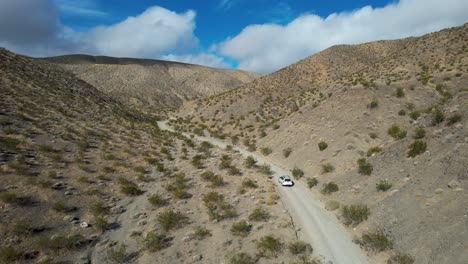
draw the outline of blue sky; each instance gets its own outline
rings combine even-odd
[[[123,20],[130,16],[137,16],[151,6],[160,6],[178,13],[182,13],[188,10],[194,10],[197,14],[195,34],[200,40],[201,48],[207,49],[213,44],[224,41],[228,37],[236,35],[245,27],[252,24],[260,24],[269,23],[286,24],[301,14],[312,13],[324,17],[336,12],[351,11],[369,5],[376,7],[382,7],[393,1],[379,0],[366,0],[304,1],[250,0],[197,0],[193,1],[181,0],[163,0],[159,1],[147,0],[130,1],[126,0],[56,0],[59,7],[63,7],[60,14],[60,19],[62,23],[78,31],[84,31],[99,25],[110,25]]]
[[[343,44],[355,44],[378,40],[418,36],[445,28],[465,24],[468,20],[468,0],[358,0],[354,1],[338,0],[329,1],[319,0],[177,0],[36,0],[0,1],[0,46],[21,54],[39,57],[78,53],[124,57],[163,59],[223,68],[247,70],[267,74],[312,55],[334,45]]]

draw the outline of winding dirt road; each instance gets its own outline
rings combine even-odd
[[[339,223],[334,215],[325,210],[323,206],[310,190],[304,186],[301,182],[296,182],[295,186],[279,188],[281,198],[288,209],[293,219],[296,226],[300,228],[299,235],[301,239],[310,243],[314,249],[314,254],[324,257],[328,263],[339,264],[368,264],[369,262],[365,254],[357,245],[353,243],[350,235],[344,227]],[[243,157],[252,156],[257,159],[259,164],[266,164],[270,165],[275,177],[275,181],[278,185],[277,177],[290,174],[288,171],[274,164],[264,157],[235,146],[234,150],[238,151]],[[225,148],[228,144],[215,138],[194,136],[194,139],[200,141],[206,141],[220,148]],[[172,128],[168,126],[167,121],[162,121],[158,122],[160,129],[175,132]],[[183,133],[187,136],[189,134]]]

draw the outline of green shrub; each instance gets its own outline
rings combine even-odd
[[[261,237],[259,241],[257,243],[257,253],[259,256],[268,257],[275,256],[275,257],[281,252],[283,248],[283,244],[280,240],[280,239],[276,238],[272,235],[268,235]]]
[[[14,247],[10,246],[2,246],[0,249],[0,261],[3,263],[12,263],[20,259],[20,254]]]
[[[95,220],[95,225],[96,229],[102,232],[103,232],[111,228],[111,223],[110,223],[105,219],[102,217],[97,217]]]
[[[164,199],[162,195],[158,193],[157,193],[148,197],[148,202],[155,206],[159,206],[157,207],[163,206],[167,203],[166,199]]]
[[[272,149],[268,147],[263,147],[265,148],[261,148],[261,153],[266,156],[270,155],[273,151],[272,150]]]
[[[288,244],[288,248],[291,254],[296,255],[304,255],[306,256],[311,254],[313,250],[312,249],[311,245],[305,242],[301,241],[296,241]]]
[[[373,109],[378,107],[379,105],[378,100],[375,99],[371,101],[367,106],[368,108]]]
[[[366,233],[362,235],[362,238],[357,242],[362,246],[367,250],[380,252],[389,249],[391,249],[393,245],[392,241],[390,241],[384,233],[378,232],[376,233]]]
[[[241,221],[235,222],[233,223],[230,229],[231,233],[236,236],[247,236],[251,230],[252,229],[252,225],[250,225],[247,221],[243,220],[239,220]]]
[[[274,174],[273,173],[271,169],[270,165],[266,164],[263,164],[260,168],[260,170],[263,174],[268,175]]]
[[[236,213],[232,205],[229,204],[224,201],[224,196],[216,192],[210,192],[206,194],[205,194],[202,199],[205,205],[208,209],[208,213],[210,217],[210,219],[212,219],[220,221],[224,219],[231,218],[236,216]]]
[[[121,188],[121,192],[128,195],[133,196],[135,196],[140,195],[144,193],[141,189],[139,189],[137,185],[133,184],[129,184],[127,185],[122,185]]]
[[[409,115],[413,120],[417,120],[420,116],[422,114],[418,111],[412,111]]]
[[[200,169],[201,167],[202,169],[204,165],[203,163],[204,157],[202,155],[198,154],[192,157],[192,161],[191,162],[193,166]]]
[[[288,147],[289,148],[283,149],[283,156],[286,158],[288,158],[292,152],[293,151],[292,148]]]
[[[231,157],[230,157],[227,155],[222,155],[222,156],[220,160],[219,169],[226,169],[231,167],[232,166],[232,162]]]
[[[251,168],[255,167],[257,162],[255,158],[253,156],[249,156],[246,158],[244,163],[246,168]]]
[[[258,207],[260,208],[253,209],[255,210],[250,214],[248,219],[251,221],[268,221],[269,217],[270,219],[270,214],[266,209],[262,208]]]
[[[378,138],[378,134],[374,132],[370,132],[369,135],[369,136],[371,139],[375,139]]]
[[[406,115],[406,111],[404,109],[400,109],[402,110],[399,110],[398,115],[401,116],[405,116]]]
[[[380,146],[376,146],[369,148],[367,152],[367,157],[373,156],[372,155],[372,154],[380,152],[383,150]]]
[[[326,142],[322,141],[321,140],[318,144],[319,150],[321,151],[325,150],[328,146],[328,144]]]
[[[371,175],[373,170],[373,168],[372,164],[368,163],[365,158],[361,158],[360,160],[359,158],[357,162],[358,166],[358,172],[363,175]]]
[[[231,166],[230,168],[229,166],[228,173],[230,175],[242,175],[242,172],[237,167],[233,166]]]
[[[462,116],[458,114],[455,114],[451,116],[447,119],[447,125],[450,126],[461,121],[462,117]]]
[[[232,252],[226,256],[226,261],[227,259],[228,264],[255,264],[257,261],[258,260],[251,256],[246,253],[240,252],[242,253],[236,253]]]
[[[313,177],[315,178],[307,178],[307,184],[309,188],[311,188],[315,187],[318,183],[318,182],[317,178]]]
[[[343,219],[343,220],[346,225],[351,225],[356,226],[360,223],[368,219],[368,217],[370,214],[370,210],[366,205],[360,204],[355,204],[357,205],[343,206],[342,207],[341,211]]]
[[[392,184],[390,183],[386,180],[382,180],[376,184],[376,187],[377,191],[381,191],[384,192],[388,190],[392,187]]]
[[[421,139],[425,137],[426,133],[425,129],[422,127],[418,127],[415,129],[415,133],[414,138],[417,139]]]
[[[194,235],[195,239],[200,240],[202,240],[212,235],[210,230],[207,229],[201,226],[196,226],[194,230]]]
[[[99,201],[92,203],[89,208],[90,213],[94,216],[98,216],[102,215],[107,214],[109,210],[108,209],[104,204],[103,202]]]
[[[18,203],[19,198],[18,197],[15,193],[9,192],[2,192],[4,193],[0,193],[0,201],[4,202],[2,203],[14,204]]]
[[[413,264],[415,261],[414,257],[411,256],[407,254],[398,253],[394,255],[387,260],[387,264]]]
[[[401,98],[405,96],[405,94],[403,88],[399,87],[400,88],[397,88],[396,92],[395,96],[396,94],[396,97]]]
[[[393,124],[388,130],[388,134],[394,138],[395,139],[402,139],[406,137],[407,133],[405,130],[401,130],[399,126],[397,124]]]
[[[299,169],[300,168],[295,167],[291,172],[294,177],[298,179],[302,178],[304,175],[304,174],[303,170]]]
[[[445,114],[439,109],[435,109],[432,114],[432,125],[436,125],[442,123],[445,119]]]
[[[146,248],[151,252],[156,252],[168,247],[169,243],[169,241],[165,234],[157,234],[156,232],[152,231],[151,232],[147,233],[144,239],[144,243]]]
[[[427,144],[425,141],[417,140],[410,144],[408,154],[407,152],[408,157],[414,157],[421,154],[425,152],[427,148]]]
[[[254,189],[259,187],[258,186],[257,182],[251,179],[244,179],[241,185],[242,187],[246,188],[250,188]]]
[[[321,190],[322,194],[330,194],[339,190],[339,188],[337,184],[333,182],[330,182],[323,185],[323,189]]]
[[[202,173],[201,176],[203,180],[211,182],[211,187],[216,187],[221,186],[224,184],[224,180],[221,176],[217,175],[216,175],[211,171],[206,171]]]
[[[161,213],[158,217],[158,221],[164,231],[168,231],[179,227],[185,222],[186,218],[186,217],[181,214],[180,212],[176,212],[171,209],[169,209]]]
[[[330,163],[323,163],[325,164],[321,164],[322,170],[322,174],[333,172],[335,170],[334,166]]]
[[[63,212],[67,211],[67,207],[63,201],[59,201],[55,202],[52,206],[52,209],[57,212]]]

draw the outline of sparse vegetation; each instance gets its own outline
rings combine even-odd
[[[311,245],[305,242],[301,241],[296,241],[288,244],[288,248],[289,252],[293,255],[298,255],[307,256],[311,254],[313,250],[312,249]]]
[[[341,212],[342,214],[343,220],[346,225],[351,225],[356,226],[360,223],[368,219],[368,217],[370,214],[370,209],[365,205],[361,204],[358,204],[354,205],[346,206],[342,206]]]
[[[257,162],[255,158],[253,156],[249,156],[246,158],[244,163],[246,168],[251,168],[255,167]]]
[[[296,167],[292,170],[291,171],[291,172],[293,176],[294,177],[298,179],[302,178],[304,175],[304,174],[303,170],[300,169]]]
[[[321,189],[322,194],[330,194],[339,190],[339,188],[337,184],[333,182],[329,182],[325,184],[324,183],[322,190]]]
[[[161,194],[157,193],[148,197],[148,201],[153,205],[158,207],[163,206],[167,203],[166,201]]]
[[[266,156],[270,155],[273,151],[272,150],[272,149],[268,147],[263,147],[265,148],[261,148],[261,153]]]
[[[378,153],[382,151],[383,150],[382,147],[378,146],[374,146],[374,147],[369,148],[367,152],[367,157],[369,157],[373,155],[374,153]]]
[[[413,264],[415,261],[414,257],[411,256],[407,254],[397,253],[389,258],[386,263],[389,264]]]
[[[417,139],[421,139],[425,137],[426,133],[425,129],[422,127],[418,127],[415,129],[415,133],[414,138]]]
[[[268,175],[274,174],[273,173],[271,169],[270,165],[266,164],[263,164],[260,168],[260,170],[263,174]]]
[[[167,247],[169,242],[168,238],[163,234],[157,234],[156,232],[152,231],[148,233],[147,233],[144,239],[144,243],[147,250],[151,252],[156,252],[161,250]]]
[[[384,233],[380,232],[376,232],[378,233],[367,233],[363,234],[361,239],[357,240],[358,244],[359,244],[367,250],[372,251],[379,252],[387,250],[392,248],[393,244],[387,237]]]
[[[252,225],[251,225],[245,220],[241,220],[237,222],[235,222],[233,223],[230,229],[231,233],[236,236],[247,236],[251,230],[252,229]]]
[[[185,222],[186,218],[187,217],[183,216],[180,212],[173,211],[172,209],[168,209],[160,214],[158,217],[158,221],[164,231],[168,231],[179,227]]]
[[[226,256],[226,261],[227,259],[228,264],[255,264],[257,261],[257,259],[253,257],[246,253],[241,252],[239,253],[232,252]]]
[[[388,130],[388,134],[393,137],[393,138],[399,140],[397,139],[402,139],[406,137],[407,133],[407,131],[403,130],[401,130],[399,126],[397,124],[393,124]]]
[[[131,256],[130,255],[127,251],[127,246],[123,243],[116,246],[109,248],[109,250],[107,252],[107,260],[112,263],[123,263],[128,262]]]
[[[393,185],[386,180],[382,180],[380,181],[376,184],[376,188],[378,192],[379,191],[385,192],[390,189]]]
[[[396,89],[396,93],[395,94],[397,98],[401,98],[405,96],[405,94],[403,88],[399,87]]]
[[[292,148],[288,147],[289,148],[283,149],[283,156],[286,158],[288,158],[292,152],[293,151]]]
[[[200,240],[202,240],[212,235],[211,231],[206,228],[201,226],[196,226],[194,230],[194,235],[195,239]]]
[[[277,256],[282,251],[283,247],[283,243],[277,238],[272,235],[268,235],[261,237],[259,241],[257,243],[257,254],[260,256],[269,258],[267,257]]]
[[[374,109],[378,107],[379,105],[379,103],[377,99],[372,100],[367,106],[369,109]]]
[[[408,157],[414,157],[421,154],[425,152],[427,148],[427,144],[425,141],[417,140],[410,144],[408,153],[407,154]]]
[[[318,186],[318,182],[317,178],[313,177],[314,178],[307,178],[307,184],[309,188],[312,188],[316,186],[317,184]]]
[[[358,172],[363,175],[371,175],[373,171],[373,167],[372,164],[368,163],[365,158],[361,158],[360,160],[359,158],[357,162],[358,166]]]
[[[447,119],[447,124],[448,126],[452,126],[452,125],[457,123],[461,121],[462,117],[460,114],[455,114],[451,116]]]
[[[249,216],[249,220],[252,221],[268,221],[268,220],[270,217],[270,213],[264,208],[259,207],[255,209],[254,210]]]
[[[325,164],[321,164],[322,169],[321,173],[322,171],[322,174],[333,172],[335,170],[334,166],[330,163],[323,163]]]
[[[214,219],[219,221],[224,219],[231,218],[236,216],[236,213],[232,205],[229,204],[224,201],[224,196],[216,192],[209,192],[203,196],[203,201],[206,207],[208,208],[209,212],[208,212],[211,219]]]
[[[433,111],[432,116],[432,125],[437,125],[441,123],[445,120],[445,114],[439,109],[437,108]]]
[[[244,179],[241,185],[244,188],[251,188],[253,189],[258,188],[258,185],[256,181],[251,179]]]
[[[325,150],[328,146],[328,144],[324,141],[320,141],[318,144],[319,150],[321,151]]]

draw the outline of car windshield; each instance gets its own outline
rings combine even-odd
[[[285,178],[284,181],[290,181],[290,179],[289,178]]]

